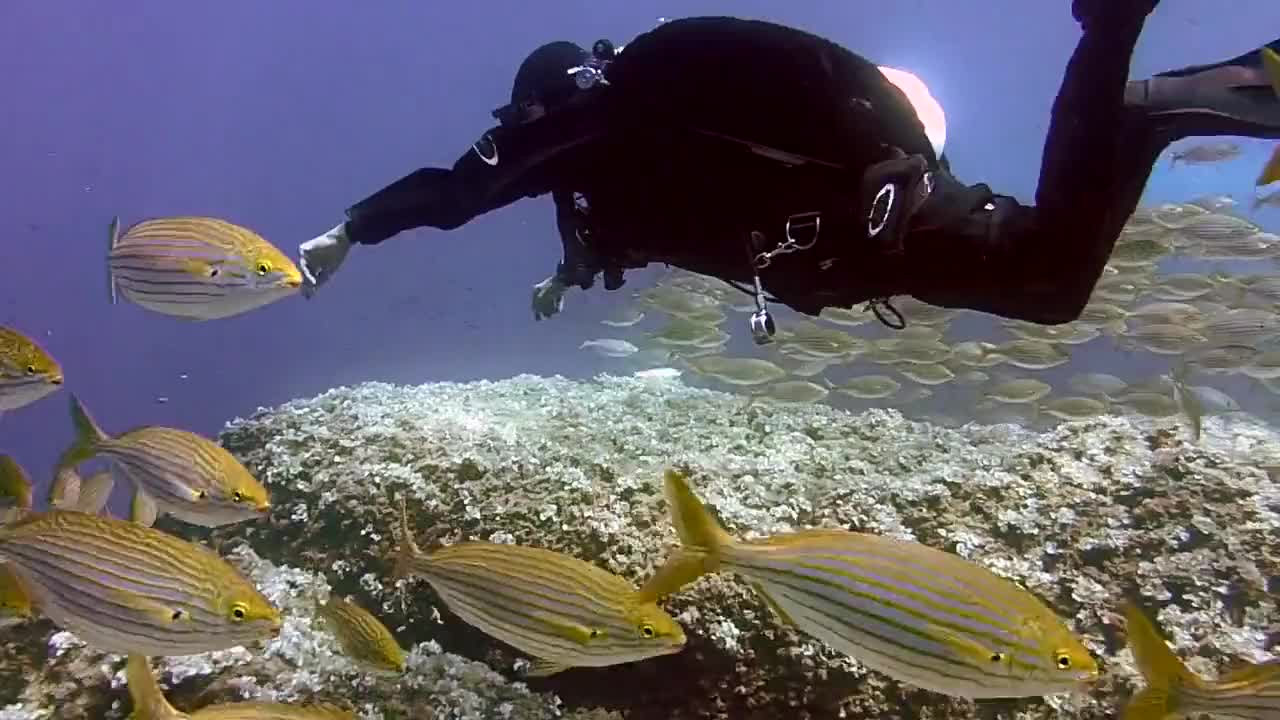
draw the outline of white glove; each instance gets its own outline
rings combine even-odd
[[[303,278],[302,293],[308,299],[315,293],[317,288],[329,280],[342,264],[352,244],[345,234],[345,223],[338,225],[324,234],[299,245],[300,270]]]
[[[554,275],[534,286],[531,306],[534,313],[535,321],[539,321],[544,318],[549,318],[563,310],[563,296],[568,286],[562,284]]]

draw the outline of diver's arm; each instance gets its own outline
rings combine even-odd
[[[345,229],[349,240],[355,244],[377,244],[403,231],[420,227],[430,227],[446,230],[456,229],[480,215],[536,192],[543,183],[533,183],[528,192],[501,192],[502,186],[510,187],[514,179],[493,166],[495,147],[509,132],[499,127],[490,130],[456,161],[452,169],[428,167],[414,171],[348,208]]]

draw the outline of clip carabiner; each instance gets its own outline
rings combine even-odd
[[[805,212],[789,216],[785,225],[785,235],[791,250],[806,250],[811,248],[817,243],[820,233],[821,212]],[[813,228],[812,234],[808,241],[803,243],[797,240],[793,234],[793,227],[797,229],[804,228]]]

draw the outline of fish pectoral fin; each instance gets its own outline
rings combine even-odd
[[[158,515],[158,508],[153,498],[139,487],[135,491],[131,507],[130,520],[149,527],[153,525]]]
[[[532,667],[525,675],[529,677],[547,677],[569,669],[569,666],[546,660],[538,659],[533,662]]]
[[[182,271],[194,276],[203,278],[210,277],[214,269],[213,265],[207,262],[194,259],[187,259],[182,262]]]
[[[1164,689],[1148,687],[1135,694],[1125,707],[1121,715],[1121,720],[1163,720],[1172,710],[1169,703],[1169,695]]]
[[[766,604],[779,618],[786,625],[797,630],[800,628],[795,621],[777,602],[763,584],[757,581],[754,581],[750,583],[757,593]]]
[[[575,623],[535,613],[534,618],[548,627],[554,634],[576,643],[584,646],[601,635],[601,631]]]
[[[143,612],[154,619],[159,624],[172,624],[190,622],[190,614],[178,607],[168,606],[156,601],[140,597],[134,594],[121,591],[114,591],[117,602]]]
[[[971,638],[966,637],[948,629],[934,625],[929,627],[929,633],[938,638],[954,652],[961,657],[972,659],[977,663],[990,667],[998,665],[1011,666],[1012,656],[998,649],[986,646]]]

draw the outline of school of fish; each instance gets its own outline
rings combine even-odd
[[[817,320],[789,318],[766,357],[725,356],[727,318],[755,308],[702,276],[678,272],[602,323],[644,336],[585,339],[579,348],[618,361],[682,366],[640,368],[636,375],[660,380],[690,373],[743,393],[747,404],[808,404],[839,396],[861,403],[891,399],[898,406],[925,400],[941,388],[961,389],[981,418],[1062,422],[1118,412],[1183,422],[1194,442],[1208,415],[1240,411],[1239,403],[1196,377],[1238,376],[1280,395],[1280,274],[1162,273],[1158,264],[1177,255],[1214,260],[1280,262],[1280,239],[1239,214],[1232,198],[1216,196],[1140,209],[1130,220],[1081,318],[1057,327],[1002,321],[1008,340],[946,340],[957,313],[902,297],[893,302],[906,327],[880,338],[853,334],[848,328],[870,327],[871,312],[829,308]],[[1052,604],[978,563],[924,544],[844,529],[800,529],[751,540],[737,539],[696,495],[686,472],[672,467],[659,482],[679,544],[640,586],[586,560],[535,546],[464,540],[425,551],[419,547],[405,506],[398,521],[394,579],[422,578],[456,618],[531,657],[531,679],[583,668],[643,662],[684,651],[690,638],[661,604],[707,574],[728,573],[750,586],[781,624],[850,656],[876,671],[924,690],[971,699],[1028,697],[1087,691],[1102,675],[1097,661]],[[0,629],[44,618],[99,650],[127,656],[126,675],[135,720],[289,718],[318,720],[356,717],[338,704],[225,703],[183,711],[168,703],[151,669],[150,658],[263,645],[280,633],[286,616],[242,572],[207,546],[152,527],[161,514],[201,528],[260,521],[272,514],[270,491],[229,452],[211,440],[178,428],[146,426],[110,434],[68,393],[73,439],[53,471],[44,509],[36,509],[32,477],[10,456],[0,454]],[[218,320],[251,311],[298,292],[302,277],[293,262],[256,232],[215,217],[147,219],[123,230],[112,221],[106,266],[111,302],[123,297],[147,311],[192,321]],[[1147,685],[1120,710],[1126,720],[1153,720],[1204,713],[1253,720],[1280,719],[1280,659],[1241,665],[1211,681],[1191,671],[1170,649],[1137,601],[1119,597],[1128,642]],[[314,614],[345,655],[367,672],[393,677],[406,673],[408,657],[392,631],[354,598],[332,595],[315,601]],[[0,413],[17,411],[57,392],[66,382],[60,365],[39,343],[16,329],[0,326]],[[1137,382],[1098,372],[1074,373],[1061,388],[1037,374],[1068,364],[1076,348],[1104,340],[1127,352],[1169,358],[1168,372]],[[1169,165],[1231,162],[1242,154],[1233,143],[1214,141],[1173,151]],[[133,493],[128,519],[111,516],[106,503],[118,479]],[[1257,178],[1260,187],[1280,180],[1279,148]],[[1280,56],[1268,49],[1261,58],[1280,95]],[[110,467],[83,478],[79,467],[97,457]],[[647,318],[669,316],[660,330],[634,330]]]

